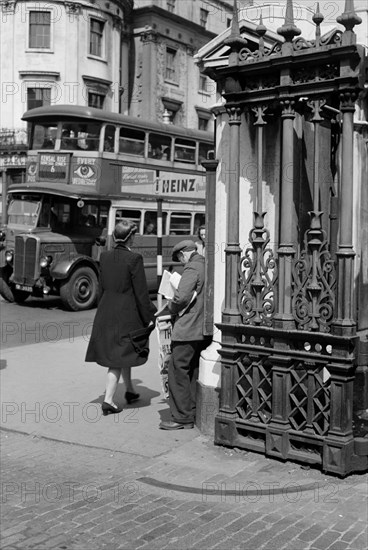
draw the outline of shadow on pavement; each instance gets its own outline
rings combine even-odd
[[[138,385],[143,381],[137,379],[133,380],[133,384],[136,390],[140,395],[140,399],[136,401],[130,405],[128,405],[125,399],[125,385],[119,382],[116,394],[116,399],[115,401],[117,405],[123,406],[124,409],[130,408],[134,408],[134,409],[147,407],[151,405],[152,399],[160,395],[160,392],[151,389],[145,386]],[[104,400],[104,392],[98,396],[100,397],[91,400],[90,403],[97,403],[102,404]]]

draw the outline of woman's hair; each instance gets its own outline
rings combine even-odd
[[[207,227],[204,225],[200,225],[202,226],[199,226],[197,233],[198,237],[200,237],[200,234],[201,230],[205,229]]]
[[[115,242],[121,242],[125,243],[129,238],[135,234],[137,230],[137,226],[131,221],[127,219],[123,219],[117,223],[114,229],[113,233],[113,237]]]

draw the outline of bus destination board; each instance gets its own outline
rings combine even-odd
[[[50,181],[67,182],[69,173],[70,158],[70,154],[62,154],[64,153],[53,154],[39,153],[39,171],[38,176],[40,181]]]

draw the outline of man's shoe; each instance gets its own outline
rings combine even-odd
[[[194,428],[194,423],[180,423],[172,421],[168,421],[164,422],[161,422],[159,426],[160,429],[167,430],[191,429]]]

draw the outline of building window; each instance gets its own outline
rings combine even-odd
[[[199,115],[198,120],[198,129],[201,130],[206,131],[208,130],[209,120],[206,118],[200,117]]]
[[[31,48],[50,49],[51,25],[51,13],[48,11],[30,11],[29,18],[29,47]]]
[[[175,10],[175,0],[167,0],[167,11],[171,12],[172,14]]]
[[[231,18],[227,18],[227,28],[228,28],[230,27],[232,23],[232,19]]]
[[[210,93],[209,88],[209,81],[207,77],[207,76],[200,74],[199,77],[199,91],[205,93]]]
[[[205,28],[207,24],[208,17],[208,13],[209,13],[207,10],[200,8],[200,25]]]
[[[104,26],[105,22],[95,19],[91,19],[90,28],[90,54],[98,57],[102,57],[103,36]]]
[[[105,97],[104,95],[93,92],[89,92],[88,95],[88,106],[100,109],[103,109],[103,106]]]
[[[177,67],[176,69],[177,61],[177,51],[174,49],[167,47],[166,52],[166,64],[165,79],[168,80],[175,82],[177,81]]]
[[[27,90],[27,108],[28,110],[43,106],[47,106],[51,104],[51,88],[38,88],[40,87],[35,88],[29,87]]]

